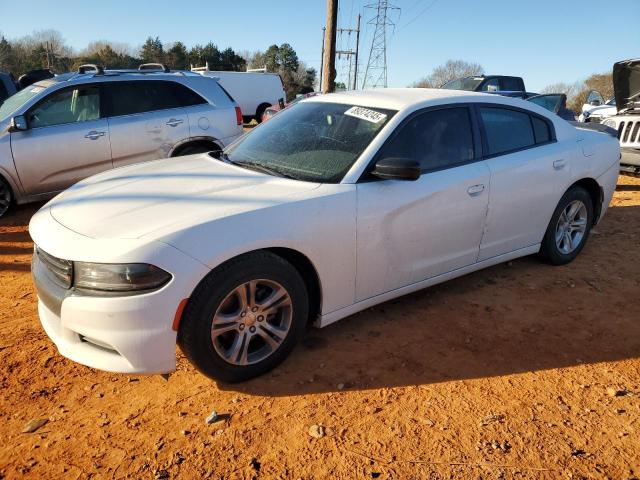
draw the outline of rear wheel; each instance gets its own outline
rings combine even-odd
[[[10,209],[13,202],[13,194],[11,188],[6,180],[0,177],[0,218],[6,215],[6,214]]]
[[[556,208],[549,224],[542,243],[541,254],[551,263],[555,265],[567,264],[576,258],[586,243],[593,221],[594,209],[591,197],[584,188],[576,186],[566,192]]]
[[[256,116],[255,118],[258,124],[262,122],[262,116],[264,112],[270,105],[266,103],[260,105],[259,106],[256,112]]]
[[[179,328],[178,342],[184,353],[197,369],[209,377],[228,382],[239,382],[262,374],[272,369],[284,360],[304,333],[308,315],[308,296],[303,279],[294,267],[285,260],[269,252],[255,252],[230,261],[210,273],[197,288],[189,301]]]

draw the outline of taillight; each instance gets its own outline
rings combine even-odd
[[[235,110],[236,114],[237,125],[242,125],[243,123],[243,118],[242,114],[241,109],[239,106],[235,106]]]

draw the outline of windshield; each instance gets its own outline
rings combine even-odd
[[[452,80],[444,84],[441,88],[446,89],[463,90],[470,91],[474,91],[483,80],[483,78],[473,77],[465,77],[458,79]]]
[[[45,87],[36,85],[31,85],[9,97],[0,106],[0,120],[4,120],[8,117],[29,100],[37,95],[45,89]]]
[[[238,142],[224,152],[224,158],[232,163],[268,173],[306,181],[329,183],[338,183],[377,134],[396,112],[389,110],[323,102],[301,102],[284,110],[246,135]]]

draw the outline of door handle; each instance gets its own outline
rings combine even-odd
[[[184,122],[183,121],[182,119],[177,119],[173,118],[166,122],[166,125],[173,127],[174,127]]]
[[[102,131],[96,131],[94,130],[89,132],[83,137],[85,138],[93,140],[95,140],[105,135],[106,132]]]
[[[467,189],[467,193],[471,196],[476,196],[480,194],[484,191],[486,185],[482,184],[478,184],[472,186]]]
[[[553,165],[554,169],[559,170],[563,169],[565,166],[566,165],[566,161],[563,159],[559,160],[555,160],[553,163]]]

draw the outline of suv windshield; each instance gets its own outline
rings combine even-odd
[[[485,78],[473,77],[465,77],[463,78],[455,79],[448,82],[444,84],[441,88],[446,89],[460,90],[473,91],[477,88],[484,79]]]
[[[0,120],[4,120],[8,117],[28,101],[45,90],[45,87],[33,84],[9,97],[0,106]]]
[[[224,158],[232,163],[268,173],[306,181],[330,183],[338,183],[377,134],[397,111],[323,102],[301,102],[286,109],[247,135],[224,152]]]

